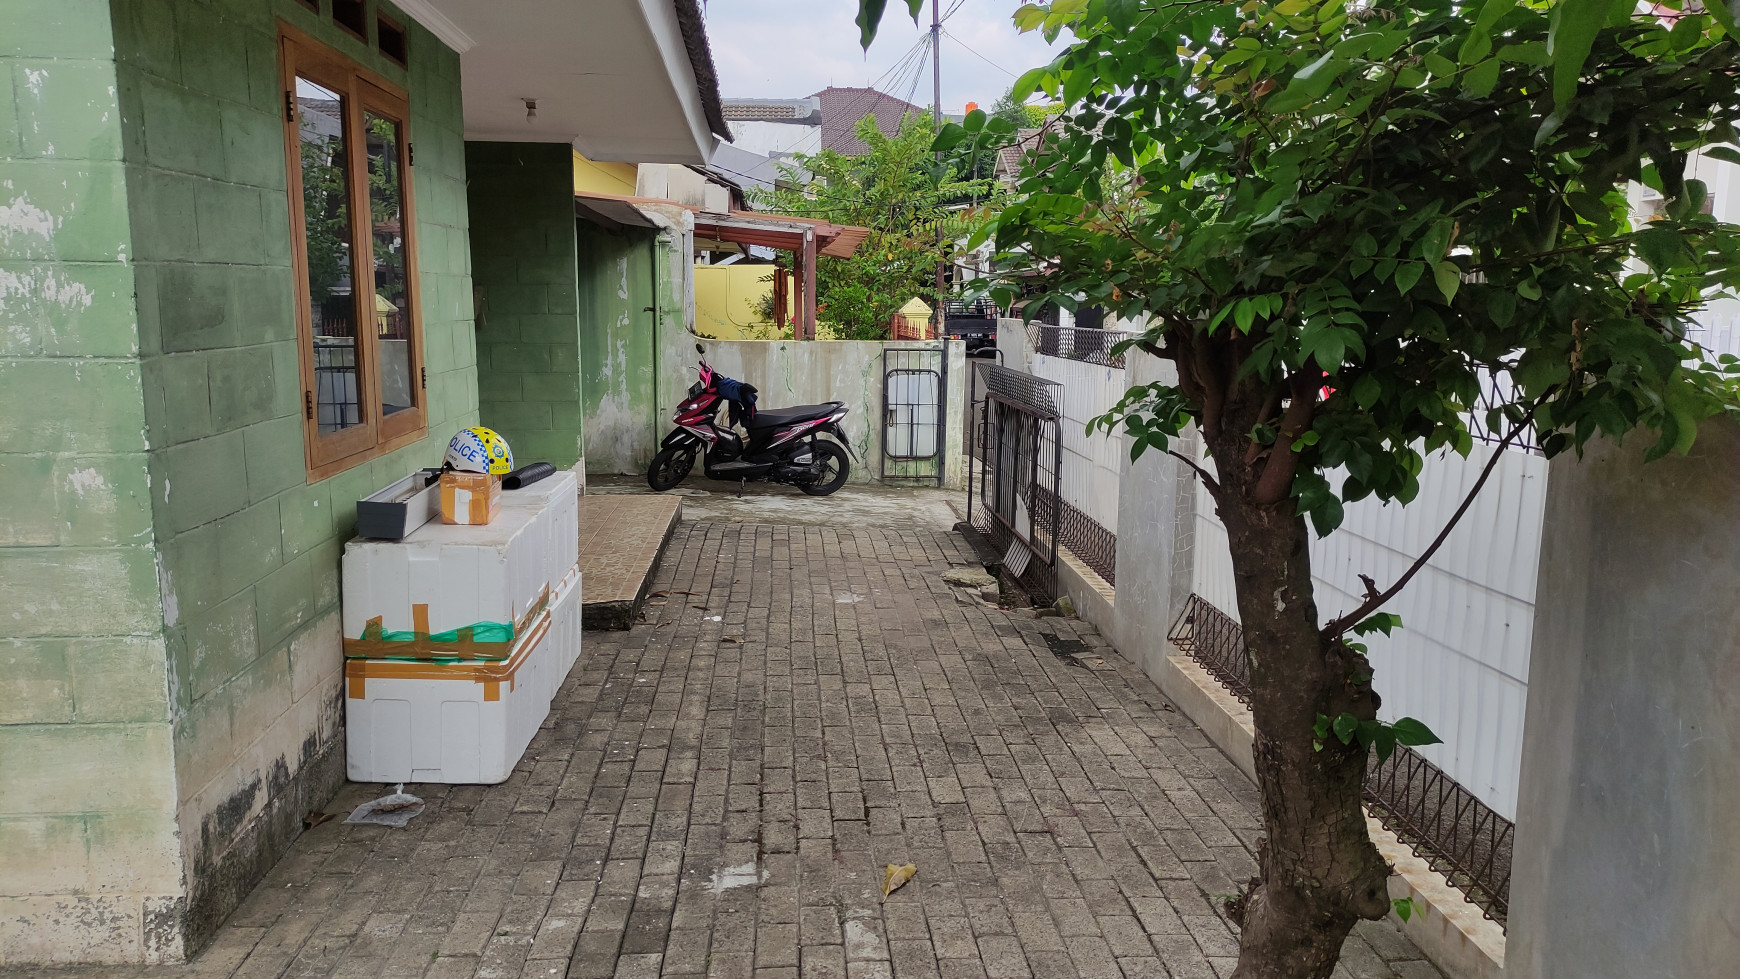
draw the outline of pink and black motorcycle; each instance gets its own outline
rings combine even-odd
[[[849,409],[841,402],[758,411],[754,405],[756,388],[717,374],[703,358],[687,398],[678,405],[674,420],[677,427],[664,439],[647,472],[648,486],[660,492],[676,487],[692,470],[698,453],[707,478],[742,482],[762,479],[796,486],[807,495],[826,496],[838,490],[847,480],[853,455],[840,423]],[[748,432],[747,441],[739,435],[731,422],[740,420]],[[721,409],[729,409],[729,420],[721,426],[718,416]]]

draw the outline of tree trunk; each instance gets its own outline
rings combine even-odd
[[[1315,746],[1314,728],[1319,714],[1334,718],[1347,711],[1362,719],[1374,718],[1378,704],[1365,658],[1338,642],[1327,643],[1321,638],[1310,573],[1308,528],[1290,498],[1271,505],[1251,501],[1251,467],[1241,464],[1234,444],[1214,446],[1222,464],[1219,510],[1228,532],[1240,613],[1251,670],[1255,766],[1261,793],[1265,839],[1258,856],[1259,871],[1245,902],[1236,979],[1328,979],[1348,933],[1359,918],[1381,918],[1390,908],[1386,885],[1390,870],[1370,839],[1361,803],[1367,753],[1357,740],[1348,747],[1332,734]]]

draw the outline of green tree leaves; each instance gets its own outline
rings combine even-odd
[[[860,30],[860,39],[861,47],[867,50],[877,34],[888,0],[860,0],[858,14],[854,20]],[[923,0],[904,0],[915,23],[917,23],[923,4]]]
[[[896,136],[886,136],[870,116],[862,120],[854,133],[870,147],[863,156],[850,157],[831,151],[800,157],[784,169],[780,187],[755,196],[754,202],[765,209],[869,228],[869,232],[851,258],[821,257],[817,272],[818,317],[844,339],[887,339],[891,317],[915,296],[936,303],[935,274],[937,263],[950,259],[958,241],[971,237],[984,223],[998,191],[991,180],[963,178],[962,171],[972,166],[972,153],[955,154],[939,164],[931,149],[936,136],[929,117],[913,115],[903,120]],[[977,113],[972,120],[980,133],[1011,128],[1009,122]],[[974,134],[956,126],[963,139]]]

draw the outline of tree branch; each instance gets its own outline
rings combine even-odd
[[[1316,367],[1314,358],[1307,358],[1306,364],[1288,378],[1290,400],[1279,423],[1275,442],[1251,491],[1252,498],[1259,504],[1272,504],[1286,498],[1296,471],[1299,454],[1291,446],[1310,426],[1315,407],[1317,386],[1323,382],[1323,372]]]
[[[1320,631],[1325,642],[1333,642],[1396,595],[1429,560],[1443,544],[1472,504],[1511,442],[1530,426],[1539,402],[1529,408],[1525,416],[1503,439],[1458,508],[1451,516],[1434,540],[1391,587],[1375,595],[1368,578],[1368,598],[1355,610],[1332,621]]]
[[[1172,449],[1166,449],[1165,452],[1182,462],[1194,471],[1201,478],[1218,499],[1222,492],[1220,485],[1207,471],[1192,460]]]

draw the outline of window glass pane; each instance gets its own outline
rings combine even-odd
[[[327,434],[360,424],[356,317],[351,254],[351,216],[345,140],[346,97],[301,77],[296,78],[304,226],[315,371],[314,402],[319,433]]]
[[[416,405],[416,380],[413,376],[411,318],[402,205],[403,183],[400,162],[400,124],[396,121],[365,110],[375,294],[373,300],[383,417]]]

